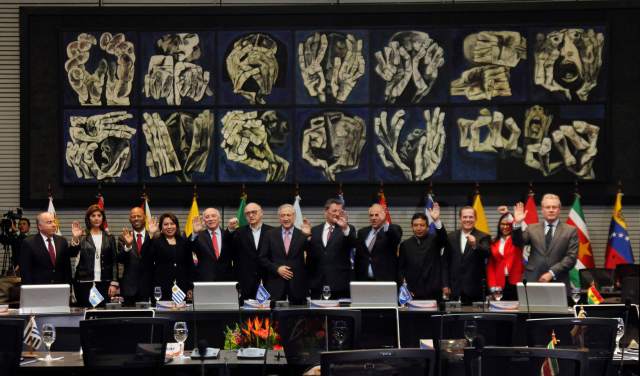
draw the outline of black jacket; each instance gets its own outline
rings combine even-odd
[[[193,289],[193,282],[192,278],[194,270],[192,255],[187,246],[187,241],[180,237],[176,237],[176,245],[170,245],[164,236],[160,236],[149,241],[148,258],[152,275],[152,287],[161,286],[163,295],[162,300],[171,300],[171,290],[175,281],[183,292]]]
[[[94,281],[94,270],[96,249],[91,234],[86,234],[80,237],[79,245],[70,247],[71,253],[71,257],[75,257],[79,255],[79,258],[74,277],[75,281]],[[103,231],[102,234],[102,241],[100,263],[101,261],[101,281],[117,281],[117,267],[116,258],[118,243],[114,236]]]
[[[302,232],[294,227],[289,250],[288,255],[285,250],[281,227],[275,227],[268,232],[260,248],[260,263],[267,273],[265,287],[269,292],[274,300],[283,299],[285,294],[288,293],[290,298],[297,300],[302,300],[307,297],[308,289],[307,275],[305,268],[305,257],[304,253],[308,246],[308,241]],[[284,265],[290,267],[294,277],[288,281],[282,278],[277,272],[277,268]]]
[[[137,243],[135,237],[135,232],[132,232],[134,239],[130,251],[125,251],[125,245],[121,242],[118,250],[117,261],[122,264],[124,268],[122,278],[120,282],[120,287],[122,296],[127,297],[135,297],[139,299],[144,300],[150,296],[151,288],[150,283],[151,273],[148,260],[151,244],[148,232],[145,233],[141,250],[138,250]]]
[[[476,239],[476,247],[474,250],[467,244],[463,253],[460,247],[460,237],[461,229],[448,233],[448,246],[446,250],[446,262],[448,263],[449,281],[452,292],[453,298],[461,297],[465,300],[469,300],[474,301],[483,300],[482,294],[483,290],[483,279],[486,285],[486,265],[490,252],[490,236],[474,228],[471,233]]]
[[[216,258],[209,231],[205,229],[199,232],[194,240],[188,239],[188,248],[197,255],[198,261],[194,280],[199,281],[230,281],[234,280],[232,264],[234,253],[231,240],[232,234],[221,229],[221,234],[222,238],[221,242],[220,257]]]
[[[350,225],[350,229],[349,236],[345,236],[342,230],[336,226],[326,248],[323,244],[322,235],[325,223],[312,228],[311,238],[309,248],[309,253],[307,257],[307,265],[309,281],[309,285],[312,295],[317,295],[321,290],[323,285],[329,285],[332,292],[342,293],[348,295],[349,291],[350,275],[351,270],[350,263],[350,250],[356,246],[356,232],[354,227]]]
[[[406,280],[408,288],[414,295],[414,299],[440,299],[443,287],[448,287],[446,264],[440,250],[446,246],[447,240],[446,230],[443,225],[442,229],[436,230],[436,235],[428,235],[424,238],[419,238],[413,236],[405,240],[400,244],[399,259],[399,279],[398,283],[401,284]]]
[[[232,233],[232,247],[234,251],[234,270],[236,278],[240,285],[241,293],[243,299],[254,299],[256,294],[257,288],[261,279],[264,279],[265,273],[258,260],[259,254],[259,249],[262,243],[264,243],[266,235],[272,228],[270,225],[262,224],[258,245],[258,247],[255,246],[252,230],[249,225],[243,226]]]
[[[19,263],[22,284],[42,284],[71,283],[71,274],[70,253],[66,239],[58,235],[54,235],[53,240],[56,252],[56,260],[55,265],[53,265],[46,245],[40,233],[29,236],[22,241]]]
[[[371,251],[367,248],[366,241],[372,228],[370,225],[357,231],[357,243],[355,259],[355,275],[357,280],[364,281],[368,280],[368,268],[371,263],[374,279],[377,281],[397,281],[398,275],[398,246],[402,237],[402,230],[399,225],[389,224],[387,231],[382,228],[377,232],[375,242]]]

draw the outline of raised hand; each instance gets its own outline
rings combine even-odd
[[[348,227],[348,215],[346,211],[345,210],[341,210],[341,211],[335,223],[335,224],[343,230],[346,230]]]
[[[314,35],[307,38],[304,43],[299,43],[298,48],[298,62],[303,80],[304,85],[310,96],[315,97],[323,104],[326,100],[326,93],[325,95],[326,81],[321,64],[326,52],[328,46],[328,42],[326,34],[315,33]]]
[[[80,238],[83,234],[84,232],[81,226],[79,221],[73,221],[71,225],[71,232],[74,239],[76,239]]]
[[[194,218],[193,217],[192,224],[193,232],[196,233],[201,232],[203,229],[204,231],[204,225],[203,221],[202,216],[198,216]]]
[[[303,218],[303,223],[301,229],[301,230],[305,236],[310,236],[311,234],[311,227],[312,227],[311,223],[307,218]]]
[[[440,216],[440,207],[438,203],[434,201],[433,208],[429,209],[429,213],[434,222],[438,221]]]
[[[157,217],[151,217],[149,221],[149,233],[150,237],[152,237],[159,232],[159,226],[158,222]]]
[[[132,244],[134,239],[132,231],[126,227],[124,227],[121,234],[121,237],[124,241],[127,247],[130,247]]]
[[[524,205],[522,202],[518,202],[514,207],[514,211],[513,216],[515,225],[516,224],[520,224],[525,218],[528,212],[529,211],[525,210]]]

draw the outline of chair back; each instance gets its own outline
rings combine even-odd
[[[640,277],[640,264],[617,264],[614,273],[616,284],[622,283],[622,281],[625,277],[629,277],[633,276]]]
[[[602,287],[610,287],[614,286],[614,270],[605,268],[586,268],[584,269],[580,269],[579,273],[581,286],[589,287],[594,281],[598,289]]]
[[[80,331],[83,354],[84,365],[94,373],[98,372],[111,373],[122,369],[129,370],[135,370],[137,374],[153,374],[164,364],[166,345],[170,337],[169,320],[162,318],[105,318],[105,319],[80,320]]]
[[[356,310],[305,309],[286,309],[274,311],[274,317],[281,339],[288,365],[314,365],[320,363],[320,353],[325,351],[358,349],[359,343],[359,338],[361,330],[361,312]]]
[[[598,318],[588,317],[586,318],[547,318],[527,320],[527,345],[533,347],[546,348],[554,333],[557,340],[556,348],[571,349],[587,349],[589,357],[589,375],[605,375],[615,348],[615,341],[618,321],[614,318]]]
[[[0,366],[1,374],[9,376],[16,375],[19,367],[22,349],[23,333],[25,322],[23,319],[7,318],[0,318],[0,347]]]
[[[623,278],[621,282],[621,296],[622,302],[626,302],[627,300],[632,304],[640,304],[639,299],[640,301],[640,277],[636,275],[637,276],[628,276]]]
[[[434,344],[438,349],[440,339],[460,339],[465,338],[464,331],[466,322],[475,321],[477,328],[477,335],[482,337],[485,345],[500,346],[510,346],[514,344],[516,332],[517,318],[517,314],[493,313],[472,313],[468,314],[455,314],[433,315],[431,319],[432,331],[434,334]]]
[[[583,376],[587,374],[588,360],[588,352],[584,350],[555,349],[522,347],[495,347],[473,348],[464,348],[464,363],[467,376],[493,375],[516,376],[536,376],[545,375],[568,376]]]
[[[429,376],[434,375],[434,367],[436,360],[435,350],[419,349],[373,349],[371,350],[362,350],[327,352],[321,353],[321,375],[326,376],[391,375],[416,376]]]

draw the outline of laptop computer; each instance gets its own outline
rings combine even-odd
[[[527,312],[527,296],[528,294],[529,311],[534,312],[557,312],[568,313],[567,291],[564,283],[559,282],[549,283],[533,282],[527,283],[526,292],[522,282],[517,282],[517,291],[520,311]]]
[[[236,287],[238,282],[194,282],[193,299],[193,304],[194,310],[239,310],[239,305],[238,292]]]
[[[70,308],[69,303],[70,299],[70,285],[66,284],[52,284],[48,285],[22,285],[20,292],[20,305],[19,314],[58,313],[70,313]]]
[[[351,307],[382,307],[397,308],[397,286],[396,282],[350,282]]]

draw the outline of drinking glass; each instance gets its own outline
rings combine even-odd
[[[175,322],[174,327],[174,339],[179,343],[180,347],[180,351],[179,358],[184,358],[184,343],[188,337],[188,330],[186,322],[180,321],[179,322]]]
[[[473,344],[473,340],[477,335],[477,325],[476,321],[472,320],[466,320],[464,323],[464,335],[468,342],[469,342],[469,346]]]
[[[343,344],[347,338],[348,332],[348,327],[347,323],[343,320],[334,321],[332,335],[338,346],[338,349],[342,349]]]
[[[42,339],[47,349],[47,354],[44,360],[46,361],[50,361],[52,360],[50,348],[55,341],[56,337],[56,330],[54,325],[50,324],[44,324],[42,327]]]
[[[154,297],[156,302],[157,302],[161,299],[162,295],[162,290],[160,286],[156,286],[155,288],[154,286]]]
[[[615,352],[620,352],[621,350],[619,344],[620,341],[624,334],[624,331],[625,327],[624,322],[622,318],[617,318],[618,324],[617,323],[616,340],[616,347]]]
[[[331,296],[331,290],[329,285],[324,285],[322,289],[322,298],[325,300],[329,300]]]
[[[502,299],[503,295],[503,289],[500,287],[495,287],[494,291],[493,292],[493,297],[496,301],[500,301]]]
[[[579,288],[572,288],[571,291],[571,295],[573,302],[574,300],[574,305],[577,305],[581,298],[581,289]]]

